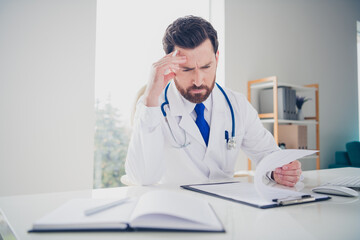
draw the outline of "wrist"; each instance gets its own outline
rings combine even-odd
[[[150,107],[155,107],[159,106],[159,98],[160,94],[155,94],[151,92],[153,91],[151,91],[147,89],[146,88],[144,95],[144,99],[143,101],[145,106]]]

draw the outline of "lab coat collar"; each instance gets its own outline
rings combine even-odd
[[[168,99],[170,104],[171,102],[171,108],[170,106],[171,112],[171,116],[182,116],[186,114],[191,114],[194,110],[196,104],[191,102],[184,98],[181,94],[177,89],[174,82],[171,82],[170,87],[169,85]],[[202,103],[204,104],[206,110],[212,109],[212,92],[209,97]],[[215,85],[214,89],[217,88]]]
[[[218,146],[214,146],[219,143],[218,142],[217,138],[224,136],[225,124],[227,117],[226,109],[228,109],[227,103],[224,96],[220,90],[217,86],[215,86],[212,92],[212,108],[211,117],[210,132],[209,139],[208,148],[215,147],[213,148],[218,148]]]
[[[206,145],[198,128],[195,122],[190,115],[194,108],[196,104],[190,102],[183,98],[177,89],[175,83],[171,82],[167,96],[169,102],[170,114],[173,117],[180,116],[181,118],[179,125],[182,128],[189,134],[193,136],[202,146],[206,148]],[[217,141],[211,139],[225,135],[219,131],[224,131],[224,122],[223,115],[227,107],[225,99],[222,93],[218,87],[214,86],[213,90],[208,99],[204,103],[205,107],[210,108],[212,112],[211,114],[211,118],[210,133],[208,147],[212,145],[217,143]]]
[[[177,89],[174,82],[171,82],[168,92],[167,97],[169,102],[170,114],[173,117],[181,117],[179,125],[186,133],[190,135],[206,149],[206,145],[198,128],[195,122],[190,115],[194,108],[195,104],[190,102],[183,98]]]
[[[167,97],[169,102],[170,115],[174,117],[178,116],[182,116],[192,111],[187,112],[189,111],[188,110],[185,106],[183,102],[181,94],[180,94],[175,85],[174,81],[173,80],[170,84],[168,91]]]

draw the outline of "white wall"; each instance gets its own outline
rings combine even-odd
[[[95,36],[96,0],[0,0],[0,132],[0,195],[6,195],[58,191],[92,188],[93,174],[94,91]]]
[[[247,81],[259,78],[276,75],[280,81],[300,85],[319,83],[320,95],[320,134],[321,168],[327,168],[329,164],[334,162],[334,153],[338,150],[345,150],[345,142],[359,139],[358,112],[358,100],[356,33],[356,21],[360,19],[360,1],[352,0],[318,0],[314,1],[306,0],[225,0],[226,77],[226,86],[247,94]],[[242,159],[242,168],[247,168],[246,159]]]

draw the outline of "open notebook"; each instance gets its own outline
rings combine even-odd
[[[172,191],[158,190],[154,190],[146,193],[137,199],[133,199],[115,207],[87,216],[85,215],[85,211],[96,207],[105,205],[115,200],[103,199],[74,199],[69,201],[55,210],[34,223],[31,232],[68,231],[135,231],[139,230],[176,231],[194,231],[217,232],[225,232],[223,227],[209,203],[201,199],[182,193]]]

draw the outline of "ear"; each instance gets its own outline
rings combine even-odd
[[[218,64],[219,56],[219,50],[218,50],[215,55],[216,59],[216,64]]]

